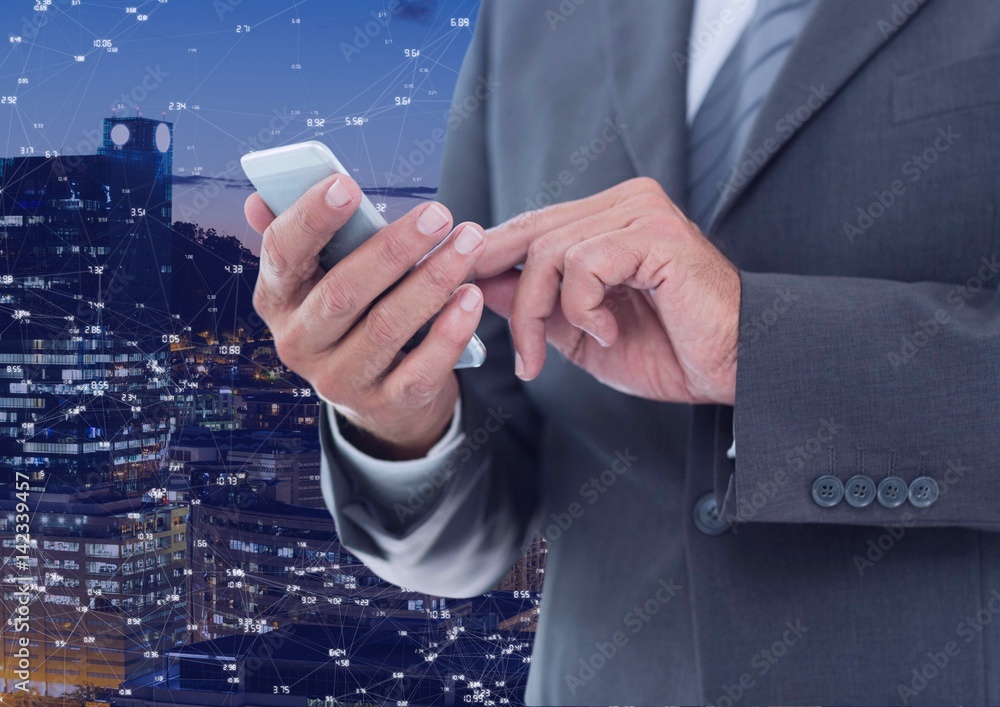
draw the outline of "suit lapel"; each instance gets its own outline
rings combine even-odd
[[[744,173],[734,172],[710,222],[709,230],[718,225],[745,191],[798,132],[829,103],[858,70],[930,0],[914,0],[909,15],[902,8],[912,5],[898,0],[821,0],[796,43],[756,119],[746,147],[754,152]],[[792,120],[785,119],[790,114],[797,117]]]
[[[628,2],[601,0],[601,9],[606,67],[614,105],[624,124],[624,143],[637,174],[655,178],[670,196],[679,202],[683,196],[686,184],[686,116],[687,46],[694,0],[632,0]]]
[[[686,110],[687,50],[694,0],[601,0],[605,61],[614,105],[625,125],[625,145],[637,174],[655,177],[674,200],[681,204],[686,186],[687,141]],[[718,225],[740,197],[789,142],[840,91],[857,71],[930,0],[903,2],[896,0],[821,0],[757,116],[747,146],[758,154],[749,176],[734,174],[711,219],[711,226]],[[799,113],[795,121],[782,120],[786,115]]]

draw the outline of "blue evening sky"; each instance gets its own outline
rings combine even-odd
[[[95,152],[102,120],[113,113],[163,118],[174,123],[174,219],[192,221],[240,236],[256,252],[260,239],[245,226],[241,206],[249,191],[236,161],[243,152],[308,139],[324,140],[364,186],[383,189],[415,146],[445,124],[456,76],[474,27],[478,0],[32,0],[4,0],[0,26],[0,155]],[[437,149],[406,179],[393,180],[394,187],[436,187],[440,155]],[[415,202],[396,190],[384,198],[393,217]]]

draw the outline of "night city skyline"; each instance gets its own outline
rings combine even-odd
[[[436,186],[440,145],[409,158],[437,129],[444,127],[457,70],[471,35],[478,3],[473,0],[428,1],[354,0],[350,2],[227,0],[204,2],[147,0],[96,5],[75,0],[24,1],[0,20],[0,37],[7,37],[0,66],[0,155],[92,153],[100,141],[93,126],[112,114],[166,120],[174,124],[175,218],[233,234],[258,253],[260,237],[246,227],[241,208],[250,188],[237,164],[244,152],[313,138],[327,142],[363,186],[375,189],[375,200],[386,201],[390,217],[402,213]]]
[[[245,225],[242,205],[251,188],[237,165],[243,152],[316,138],[331,146],[390,219],[435,193],[441,142],[457,71],[474,26],[476,2],[348,2],[236,0],[156,0],[98,5],[82,0],[24,2],[0,21],[8,40],[0,66],[0,504],[0,577],[5,609],[0,637],[0,703],[65,707],[95,703],[137,707],[161,703],[216,704],[220,697],[271,705],[519,703],[523,694],[544,567],[544,545],[539,541],[490,594],[465,600],[443,599],[390,585],[342,546],[320,492],[319,402],[313,391],[278,358],[272,336],[252,306],[260,238]]]

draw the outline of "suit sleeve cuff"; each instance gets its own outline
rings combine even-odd
[[[353,472],[363,480],[366,486],[382,500],[389,503],[404,502],[409,497],[411,490],[423,482],[444,463],[448,455],[461,444],[465,436],[461,428],[461,400],[456,403],[451,423],[443,436],[428,452],[424,457],[409,460],[395,461],[379,459],[364,453],[345,439],[340,428],[340,418],[333,403],[326,402],[332,423],[330,427],[335,445],[343,460],[349,464]]]

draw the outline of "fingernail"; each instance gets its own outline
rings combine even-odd
[[[448,216],[442,208],[435,204],[430,204],[419,217],[417,223],[418,231],[424,235],[431,235],[441,229],[448,221]]]
[[[609,344],[602,339],[593,332],[585,328],[581,327],[583,331],[594,339],[600,346],[604,348],[608,348]]]
[[[523,361],[519,353],[515,352],[515,375],[520,378],[523,378],[524,374],[524,368]]]
[[[467,312],[472,312],[477,309],[481,300],[481,294],[477,287],[467,287],[460,297],[459,302],[460,308]]]
[[[483,235],[473,226],[467,225],[458,233],[454,240],[454,247],[460,254],[465,255],[473,252],[483,240]]]
[[[352,200],[352,197],[339,179],[331,184],[326,193],[326,201],[333,207],[339,209],[349,204]]]

